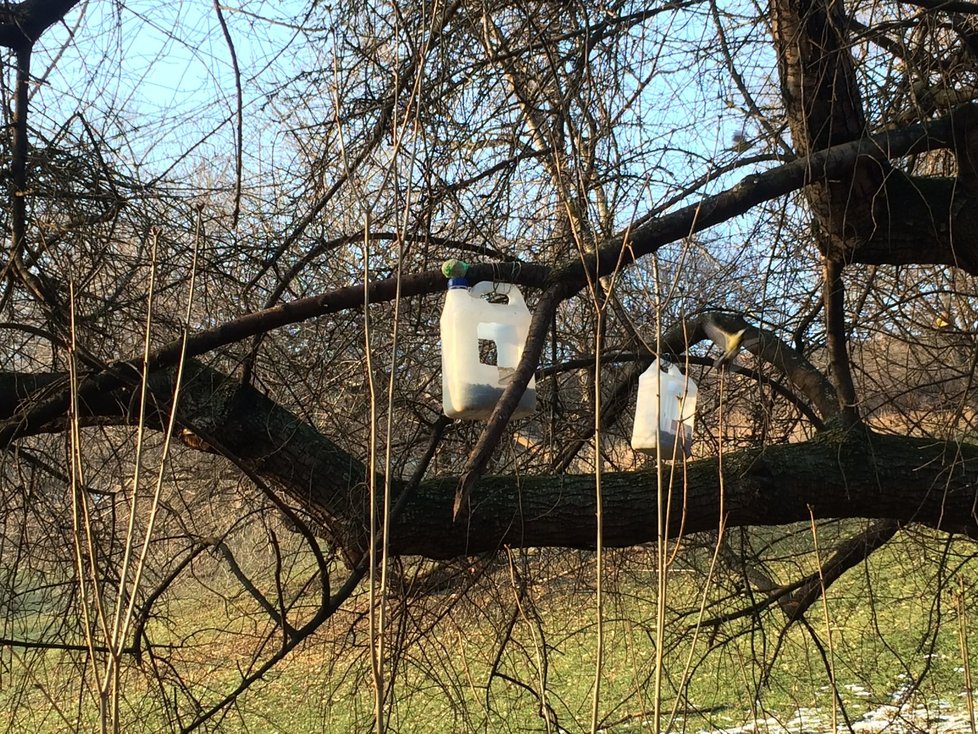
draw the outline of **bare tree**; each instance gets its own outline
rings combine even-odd
[[[978,271],[978,7],[966,2],[894,4],[801,0],[724,7],[711,0],[663,3],[442,2],[416,7],[327,8],[324,4],[209,6],[170,28],[135,3],[24,2],[1,8],[8,196],[0,326],[0,470],[6,667],[39,672],[45,650],[59,650],[72,661],[105,730],[137,726],[220,727],[239,696],[317,632],[366,624],[376,730],[390,724],[393,683],[412,669],[411,645],[454,614],[485,614],[500,632],[487,681],[532,696],[544,729],[610,726],[617,704],[584,713],[548,698],[546,631],[538,578],[595,579],[600,629],[605,577],[624,583],[653,554],[662,580],[680,552],[713,591],[666,606],[660,585],[654,673],[647,679],[657,731],[687,696],[696,641],[709,634],[711,651],[744,634],[805,629],[821,653],[829,643],[808,621],[829,587],[899,536],[935,554],[940,583],[956,564],[950,537],[978,535],[974,276]],[[437,323],[448,258],[469,260],[469,282],[516,283],[528,293],[533,316],[522,359],[491,417],[484,423],[453,423],[441,415]],[[627,449],[635,383],[655,354],[678,361],[702,386],[695,451],[689,461],[656,465]],[[164,44],[182,44],[221,62],[198,118],[175,109],[151,122],[133,101],[137,51],[108,41],[139,28],[166,29]],[[200,630],[170,620],[190,580],[256,626],[233,676],[208,687],[190,650]],[[711,345],[720,333],[742,333],[743,352],[725,369],[715,368]],[[532,418],[509,420],[534,374],[541,404]],[[538,682],[504,672],[514,648],[536,663]],[[688,644],[690,664],[676,680],[663,680],[664,658]],[[122,706],[127,685],[154,692],[153,711]],[[80,725],[87,710],[51,693],[59,719]],[[799,531],[815,564],[790,561]],[[67,74],[66,65],[97,54],[102,63]],[[49,692],[63,685],[53,673],[38,685]]]

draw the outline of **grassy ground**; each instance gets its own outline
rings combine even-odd
[[[644,553],[610,554],[603,620],[598,720],[606,732],[652,731],[655,710],[654,679],[657,644],[663,646],[662,724],[676,708],[671,731],[716,731],[752,723],[760,731],[825,731],[836,725],[868,728],[865,714],[904,703],[928,705],[917,730],[938,729],[938,717],[966,710],[962,628],[971,650],[978,650],[978,610],[973,606],[970,579],[978,576],[969,545],[903,535],[830,588],[825,604],[809,611],[810,629],[796,624],[783,634],[784,618],[777,610],[697,629],[695,624],[708,556],[704,550],[695,564],[678,555],[668,587],[669,620],[661,636],[656,630],[656,572]],[[427,733],[548,731],[542,710],[550,711],[550,723],[570,732],[589,731],[598,651],[598,626],[592,562],[582,555],[567,554],[584,565],[535,556],[519,566],[519,574],[502,562],[466,591],[450,590],[409,601],[393,600],[389,619],[387,673],[391,688],[386,707],[391,732]],[[231,583],[184,585],[148,631],[160,650],[124,671],[123,731],[177,731],[182,723],[164,714],[164,708],[190,714],[192,698],[209,704],[234,687],[249,668],[275,648],[276,632],[246,595],[234,594]],[[205,730],[296,733],[369,731],[374,702],[369,663],[365,594],[361,594]],[[97,730],[92,667],[79,652],[5,650],[0,684],[0,729],[24,733]],[[782,547],[768,570],[779,578],[794,578],[812,556]],[[746,596],[742,590],[708,611],[709,616],[744,608]],[[736,585],[720,571],[708,591],[715,600]],[[55,624],[37,613],[21,618],[20,625]]]

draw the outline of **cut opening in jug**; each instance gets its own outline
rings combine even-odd
[[[499,288],[490,282],[481,282],[469,289],[449,287],[441,319],[443,403],[445,414],[452,418],[477,419],[489,417],[503,393],[513,379],[526,338],[530,314],[516,285]],[[535,383],[532,376],[513,413],[514,418],[533,412],[536,399]]]
[[[481,363],[490,366],[498,366],[498,353],[495,341],[491,339],[478,338],[478,346]]]

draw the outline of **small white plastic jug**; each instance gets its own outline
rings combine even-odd
[[[442,349],[443,410],[448,417],[464,419],[484,419],[489,417],[518,364],[526,341],[530,319],[530,313],[518,288],[514,285],[495,285],[490,282],[480,282],[470,289],[463,278],[452,278],[449,285],[440,322]],[[524,416],[534,411],[536,402],[535,379],[532,377],[512,417]],[[492,303],[485,297],[493,292],[508,299],[506,303]]]
[[[691,449],[697,392],[697,386],[693,380],[683,375],[675,364],[663,361],[667,371],[663,371],[657,358],[639,378],[638,395],[631,444],[633,449],[645,453],[655,454],[658,441],[661,458],[669,460],[691,455]]]

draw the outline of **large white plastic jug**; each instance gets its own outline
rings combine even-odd
[[[443,410],[448,417],[466,419],[487,419],[512,376],[521,357],[528,332],[530,313],[518,288],[514,285],[495,285],[489,282],[482,282],[469,289],[464,278],[453,278],[449,284],[440,324],[442,348]],[[535,379],[532,377],[512,417],[524,416],[534,411],[536,402]],[[504,303],[492,303],[485,297],[492,293],[508,300]]]
[[[660,448],[660,454],[663,459],[680,458],[683,454],[690,457],[697,395],[697,386],[693,380],[683,375],[676,365],[664,361],[664,372],[657,358],[648,369],[640,376],[638,394],[631,444],[633,449],[640,452],[656,454],[657,441]]]

